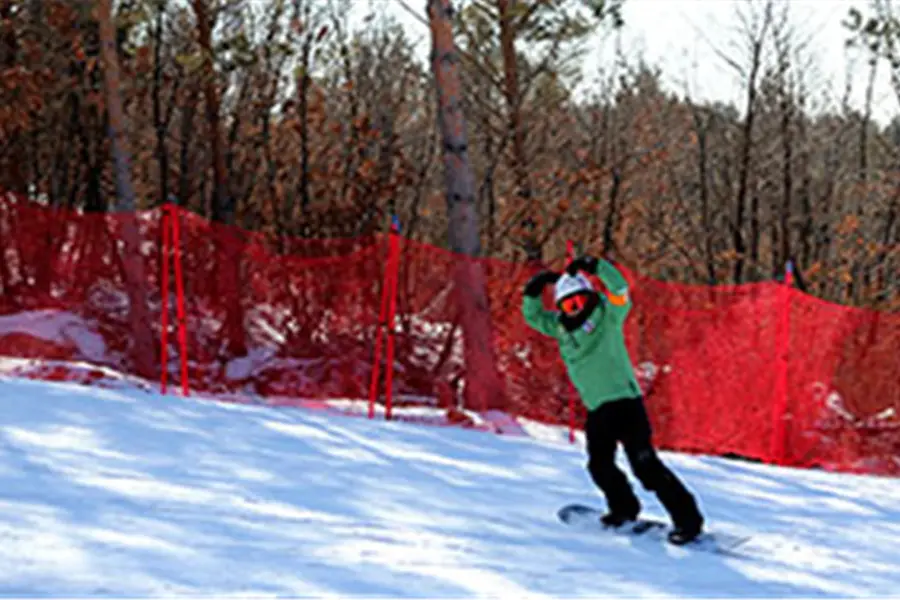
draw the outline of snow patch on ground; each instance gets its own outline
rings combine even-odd
[[[0,316],[0,337],[14,333],[31,336],[65,347],[75,349],[79,357],[90,361],[105,362],[107,354],[107,348],[102,337],[88,326],[82,318],[68,311],[49,309],[28,311]]]

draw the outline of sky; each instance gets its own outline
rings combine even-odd
[[[742,105],[745,92],[739,75],[714,52],[713,47],[748,61],[748,56],[728,49],[740,40],[741,14],[747,10],[746,0],[625,0],[623,12],[625,28],[618,42],[627,53],[641,52],[650,63],[662,67],[667,87],[683,96],[688,91],[697,100],[719,100]],[[844,93],[848,70],[853,73],[851,103],[861,109],[867,77],[865,59],[849,57],[843,45],[848,35],[842,24],[851,6],[866,9],[866,0],[790,0],[789,7],[792,21],[801,37],[809,38],[808,54],[813,64],[806,71],[810,85],[817,87],[820,107],[827,108],[826,99],[836,105]],[[359,0],[351,20],[360,19],[371,10],[383,10],[397,17],[417,43],[424,61],[430,48],[429,31],[421,20],[425,13],[425,0]],[[884,125],[898,112],[898,100],[891,90],[886,63],[882,63],[876,81],[874,117]],[[589,78],[613,55],[616,41],[609,35],[593,40],[591,51],[583,64]]]

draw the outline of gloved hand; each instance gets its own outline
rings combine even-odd
[[[561,275],[556,272],[547,270],[537,274],[530,279],[526,285],[523,292],[525,295],[534,297],[538,296],[542,293],[545,286],[549,284],[555,284]]]
[[[584,271],[590,274],[596,274],[597,270],[598,260],[597,258],[589,255],[584,255],[575,259],[567,266],[566,270],[569,275],[574,276],[580,271]]]

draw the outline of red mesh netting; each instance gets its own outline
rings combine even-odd
[[[777,283],[709,287],[662,283],[626,270],[635,304],[626,326],[627,340],[661,448],[743,457],[792,465],[885,474],[900,473],[900,362],[894,349],[900,341],[900,315],[854,309],[823,302]],[[192,390],[287,404],[338,399],[365,401],[369,395],[390,237],[325,240],[276,239],[212,223],[186,211],[177,211],[183,280],[188,371]],[[142,375],[140,364],[151,364],[150,382],[160,376],[162,210],[116,215],[83,215],[9,199],[0,203],[0,352],[4,357],[44,359],[36,366],[15,368],[31,376],[54,376],[58,361],[80,361],[132,375]],[[471,263],[445,250],[399,238],[392,397],[394,405],[492,411],[551,424],[568,425],[573,392],[553,342],[528,329],[520,315],[521,289],[535,267],[486,259]],[[475,379],[467,366],[457,274],[467,263],[477,267],[486,284],[490,348],[476,348],[479,366],[497,364],[500,383],[479,405],[465,405]],[[170,274],[168,301],[167,373],[170,385],[181,381],[175,280]],[[152,343],[141,347],[128,316],[131,303],[144,299]],[[133,274],[123,265],[128,223],[135,223],[144,272]],[[576,401],[576,424],[580,427],[585,411]]]

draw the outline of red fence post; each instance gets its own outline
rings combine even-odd
[[[770,457],[775,464],[785,464],[787,459],[786,452],[786,424],[788,400],[788,374],[790,343],[791,288],[793,284],[793,265],[789,260],[785,268],[785,276],[780,295],[780,311],[777,336],[776,377],[772,419],[773,423]]]
[[[392,416],[392,385],[394,366],[394,349],[395,333],[394,329],[396,309],[397,291],[399,276],[399,220],[393,216],[390,237],[390,246],[393,259],[392,263],[393,267],[390,282],[390,294],[387,321],[387,352],[385,386],[386,402],[386,419],[390,420]]]
[[[377,396],[377,387],[380,371],[380,367],[383,333],[383,324],[386,318],[388,299],[387,289],[388,281],[389,266],[391,252],[389,247],[386,260],[385,275],[383,279],[382,294],[381,303],[377,325],[376,337],[372,373],[370,387],[368,411],[368,419],[374,418],[374,407]]]
[[[186,326],[186,318],[183,277],[180,241],[180,215],[177,207],[173,206],[171,210],[172,236],[174,255],[175,278],[177,302],[177,315],[179,323],[179,337],[181,365],[182,392],[185,397],[189,396],[188,356]]]
[[[395,262],[400,262],[397,256],[399,224],[394,216],[389,236],[383,281],[381,303],[377,327],[372,374],[370,385],[368,415],[370,419],[374,418],[374,407],[377,397],[383,339],[386,329],[388,329],[388,362],[386,366],[387,396],[386,418],[390,419],[390,381],[392,377],[393,343],[393,334],[392,330],[395,298],[395,271],[399,269],[395,267]]]
[[[163,396],[167,393],[168,363],[168,306],[169,284],[169,251],[170,241],[169,236],[170,204],[163,204],[161,212],[161,225],[160,275],[161,287],[160,295],[161,329],[160,355],[161,366],[160,385]]]
[[[570,443],[575,443],[575,394],[574,390],[570,389],[568,406],[569,420],[569,439]],[[572,240],[567,240],[566,259],[567,265],[574,260],[574,246]]]

